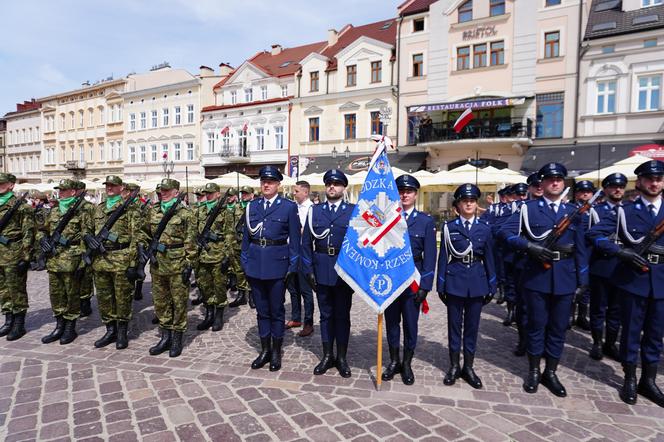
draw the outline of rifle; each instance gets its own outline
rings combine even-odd
[[[117,241],[117,235],[109,231],[125,212],[127,208],[133,201],[140,190],[136,189],[130,195],[122,204],[111,213],[105,223],[97,234],[90,240],[86,240],[87,248],[82,258],[86,265],[92,265],[92,258],[103,255],[107,252],[103,245],[103,241],[108,240],[112,242]]]
[[[21,197],[17,198],[16,202],[10,207],[0,220],[0,233],[2,232],[20,206],[24,201],[27,191]],[[5,246],[9,244],[9,239],[4,236],[0,234],[0,244],[5,245]]]
[[[210,231],[212,225],[225,206],[228,195],[228,190],[224,195],[220,196],[215,206],[207,216],[205,225],[201,233],[197,237],[197,242],[199,249],[199,253],[203,250],[209,250],[209,241],[215,242],[219,240],[219,236]]]
[[[635,249],[635,251],[638,255],[643,256],[647,253],[649,249],[659,238],[664,232],[664,219],[659,224],[649,231],[645,238],[641,242]],[[650,270],[648,266],[644,266],[640,268],[643,272],[647,272]]]
[[[589,211],[593,203],[603,194],[601,189],[595,193],[591,199],[586,202],[581,206],[576,208],[572,214],[566,216],[556,225],[545,239],[541,245],[548,249],[552,249],[556,243],[574,221],[579,217]],[[552,265],[550,262],[544,262],[543,265],[546,270],[550,269]]]
[[[66,246],[69,244],[68,240],[62,238],[62,233],[67,225],[75,215],[76,212],[84,200],[86,193],[84,190],[79,196],[73,205],[62,217],[54,229],[52,234],[43,238],[40,242],[40,246],[42,251],[35,261],[36,262],[31,263],[31,268],[34,270],[42,270],[45,268],[47,260],[55,255],[56,247],[59,245]]]
[[[164,245],[160,244],[159,240],[168,223],[175,213],[178,207],[184,198],[186,194],[185,192],[181,192],[178,196],[175,203],[164,214],[159,224],[147,249],[142,254],[139,247],[139,268],[142,269],[148,261],[153,265],[157,265],[156,252],[163,252],[166,250]]]

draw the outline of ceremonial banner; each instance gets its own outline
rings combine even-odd
[[[370,166],[349,224],[335,268],[340,277],[380,315],[402,293],[409,287],[415,292],[419,289],[420,276],[413,259],[406,220],[402,214],[402,208],[394,177],[387,156],[386,147],[390,142],[388,138],[381,137],[378,147],[371,160]]]

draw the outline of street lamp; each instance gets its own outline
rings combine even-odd
[[[349,159],[350,155],[350,150],[348,146],[346,146],[346,148],[344,152],[344,155],[346,159]]]
[[[335,159],[337,158],[337,153],[336,146],[333,146],[333,148],[331,152],[332,158]]]
[[[173,173],[174,169],[174,161],[168,161],[168,158],[166,152],[163,156],[163,161],[162,165],[164,172],[167,176],[167,178],[170,178],[170,174]]]

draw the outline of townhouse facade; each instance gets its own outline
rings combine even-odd
[[[0,171],[5,172],[6,170],[6,131],[7,123],[4,118],[0,118]]]
[[[16,105],[16,111],[8,113],[4,116],[6,126],[5,149],[7,166],[16,176],[18,182],[25,182],[38,183],[41,179],[41,145],[42,127],[40,102],[33,99]]]

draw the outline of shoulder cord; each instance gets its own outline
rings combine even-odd
[[[472,261],[473,253],[473,246],[471,241],[469,239],[469,244],[467,248],[462,252],[460,252],[454,248],[453,244],[452,244],[447,223],[444,223],[444,237],[445,245],[448,256],[448,264],[453,257],[459,259],[464,257],[470,254]]]
[[[263,222],[258,223],[255,227],[252,227],[250,223],[250,215],[249,215],[251,204],[253,202],[249,202],[245,210],[246,224],[250,234],[253,236],[260,235],[262,231],[263,227]]]
[[[642,237],[637,240],[628,232],[625,214],[622,206],[618,207],[617,219],[616,236],[616,240],[621,229],[624,235],[629,241],[630,243],[635,244],[640,244],[644,240],[645,236]]]
[[[588,228],[589,229],[595,224],[599,223],[600,222],[600,218],[594,207],[591,207],[589,211],[589,215]]]
[[[328,236],[330,232],[330,228],[325,229],[321,234],[317,234],[314,230],[312,222],[313,214],[313,206],[311,206],[308,210],[307,217],[308,219],[309,229],[312,235],[315,239],[320,240],[324,239]]]
[[[550,234],[553,229],[551,229],[538,236],[533,234],[531,230],[529,225],[528,208],[527,204],[523,204],[520,211],[520,216],[519,229],[518,234],[521,235],[522,231],[522,226],[525,226],[526,234],[532,239],[536,241],[540,241],[546,238]]]

